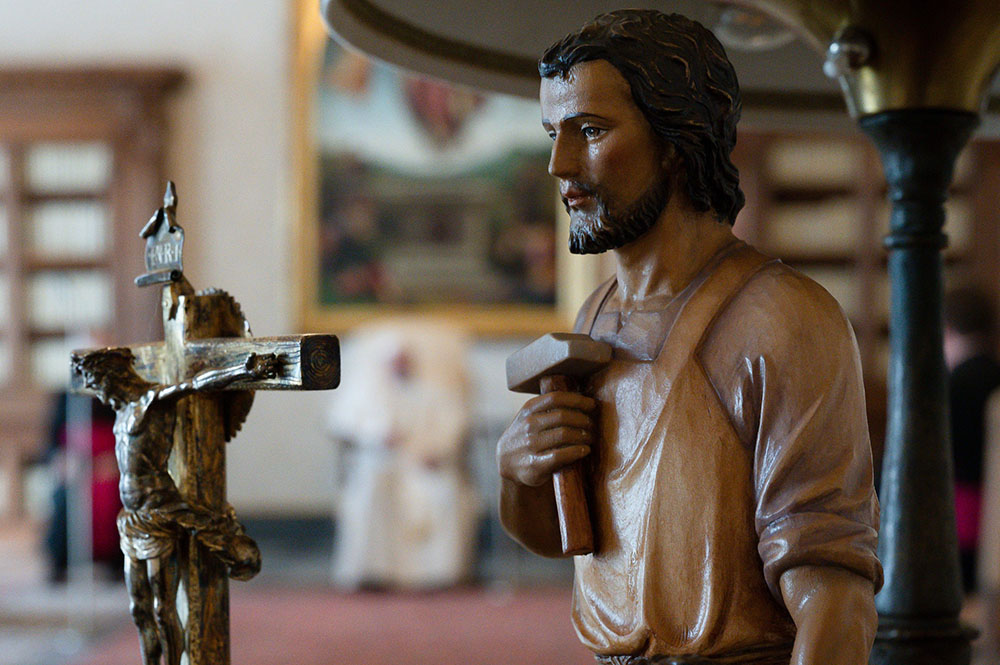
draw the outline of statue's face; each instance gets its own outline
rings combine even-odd
[[[613,65],[602,59],[580,63],[572,67],[566,76],[542,79],[540,93],[543,126],[554,142],[548,172],[559,180],[560,194],[571,219],[571,250],[578,253],[592,253],[620,247],[642,234],[656,221],[669,195],[667,154],[645,117],[633,101],[628,83]]]
[[[114,408],[113,399],[109,389],[109,383],[106,376],[94,372],[89,370],[84,370],[82,374],[85,387],[93,390],[100,401]]]
[[[116,378],[116,374],[111,367],[105,367],[103,371],[95,371],[91,369],[85,369],[82,373],[84,385],[95,392],[95,396],[102,402],[116,411],[128,401],[123,394],[123,387],[120,383],[121,377]]]

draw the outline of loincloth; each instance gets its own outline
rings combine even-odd
[[[249,579],[260,570],[260,552],[253,540],[246,536],[243,527],[236,518],[232,507],[227,507],[222,513],[215,513],[206,509],[193,507],[182,502],[137,510],[122,509],[117,520],[122,552],[131,560],[140,561],[173,555],[179,541],[188,534],[228,567],[230,576],[240,579]]]
[[[117,524],[120,540],[120,546],[124,555],[132,560],[139,561],[170,556],[174,551],[179,540],[186,532],[182,524],[182,513],[188,509],[184,504],[180,503],[169,506],[136,510],[121,509],[117,518]]]

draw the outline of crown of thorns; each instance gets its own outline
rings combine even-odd
[[[112,373],[119,372],[127,366],[130,370],[134,356],[130,349],[120,347],[116,348],[110,348],[84,354],[73,352],[71,360],[73,372],[79,375],[86,373]]]

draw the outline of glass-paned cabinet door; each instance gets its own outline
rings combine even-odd
[[[2,189],[0,189],[0,265],[7,259],[8,251],[9,226],[10,222],[9,215],[9,206],[4,197]]]
[[[0,337],[0,385],[6,384],[10,378],[11,363],[10,354],[10,346],[7,337],[5,336]]]
[[[70,340],[110,326],[114,315],[111,247],[113,234],[109,193],[114,173],[114,156],[109,143],[91,141],[39,142],[24,147],[23,158],[21,213],[20,226],[26,261],[22,296],[28,324],[28,362],[32,383],[45,389],[64,388],[68,379],[68,354],[72,346]]]
[[[0,386],[4,385],[10,377],[10,307],[10,295],[9,280],[6,272],[0,272]]]
[[[99,200],[48,200],[31,205],[27,212],[27,243],[31,256],[39,259],[56,260],[100,260],[108,250],[109,228],[109,211],[106,203]]]
[[[12,194],[11,189],[10,166],[9,152],[4,144],[0,144],[0,263],[4,260],[7,254],[7,249],[9,230],[9,199]]]
[[[113,288],[111,276],[102,270],[51,270],[38,270],[28,277],[26,284],[26,307],[31,333],[29,337],[29,365],[31,382],[37,387],[49,390],[66,389],[69,378],[69,355],[78,342],[94,331],[105,330],[110,326],[113,315]]]
[[[856,200],[846,195],[832,195],[805,202],[787,202],[775,203],[766,223],[769,242],[769,249],[783,258],[797,258],[827,255],[849,257],[856,251],[859,233],[862,227],[861,218],[862,212]]]
[[[47,261],[90,261],[102,259],[108,248],[110,212],[106,194],[113,175],[113,154],[109,145],[102,142],[45,142],[31,145],[24,153],[24,180],[28,196],[25,212],[25,236],[31,258]]]
[[[10,322],[11,311],[10,304],[10,288],[8,275],[4,272],[0,270],[0,335],[4,334]]]
[[[42,194],[85,193],[97,193],[106,189],[112,178],[113,155],[109,145],[103,142],[39,142],[30,146],[25,155],[25,184],[29,191]]]
[[[10,165],[9,152],[6,146],[0,143],[0,197],[10,190]]]
[[[864,166],[864,154],[857,144],[835,138],[800,137],[778,139],[771,145],[765,157],[764,167],[773,187],[785,189],[839,189],[853,187]]]
[[[35,385],[48,390],[65,390],[69,384],[70,367],[69,356],[76,346],[73,342],[75,338],[60,338],[38,340],[31,344],[30,355],[30,369]]]
[[[113,303],[112,283],[109,275],[99,270],[47,270],[35,273],[29,277],[27,285],[27,305],[29,322],[33,328],[39,331],[64,331],[69,334],[80,333],[110,325]]]

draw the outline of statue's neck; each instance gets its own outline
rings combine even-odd
[[[704,213],[695,212],[677,202],[678,196],[674,196],[652,228],[638,239],[615,251],[617,265],[618,293],[623,311],[647,308],[670,301],[688,285],[714,256],[725,247],[737,241],[729,224],[718,222],[711,211]]]

